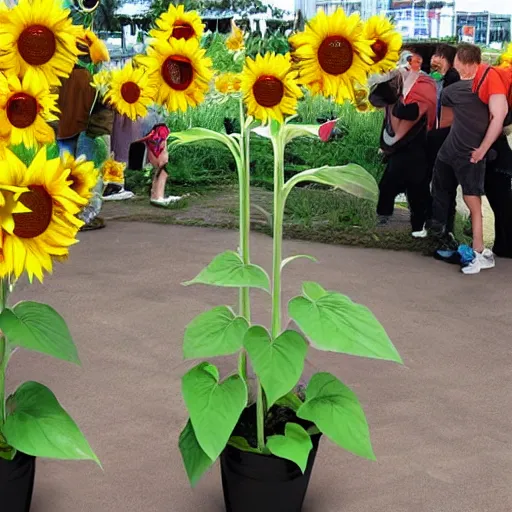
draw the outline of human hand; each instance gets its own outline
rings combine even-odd
[[[486,153],[487,152],[480,147],[479,148],[475,148],[471,155],[471,160],[470,158],[471,163],[475,164],[481,161],[485,158]]]

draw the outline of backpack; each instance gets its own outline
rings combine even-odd
[[[509,86],[507,96],[507,100],[509,108],[508,112],[503,122],[504,128],[512,124],[512,72],[509,71],[510,75]],[[490,71],[492,70],[498,73],[503,80],[503,73],[507,72],[502,68],[488,66],[485,70],[474,92],[478,95],[482,86]]]

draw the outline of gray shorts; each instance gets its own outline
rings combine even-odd
[[[463,195],[470,196],[484,196],[485,194],[484,188],[486,164],[485,159],[475,164],[470,162],[464,163],[455,162],[452,165],[438,159],[436,163],[435,173],[442,175],[448,175],[453,174],[462,189]]]

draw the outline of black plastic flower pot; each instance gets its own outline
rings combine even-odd
[[[31,504],[34,484],[36,462],[34,457],[18,452],[12,461],[8,461],[0,458],[0,496],[1,510],[8,512],[29,512]]]
[[[320,435],[312,436],[313,448],[310,453],[306,470],[304,474],[297,465],[287,460],[275,457],[242,451],[228,445],[221,456],[221,470],[226,512],[301,512],[318,448]]]

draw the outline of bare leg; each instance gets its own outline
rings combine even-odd
[[[165,190],[165,186],[168,178],[168,174],[163,167],[156,171],[155,171],[153,179],[151,194],[151,200],[161,200],[164,198]]]
[[[470,211],[472,222],[473,244],[473,249],[477,252],[481,253],[484,249],[483,230],[483,225],[482,206],[481,197],[477,196],[468,196],[464,195],[464,200]]]

